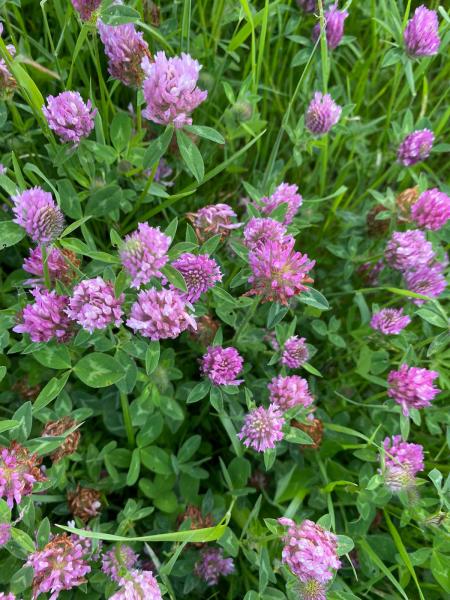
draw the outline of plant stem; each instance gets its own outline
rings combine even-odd
[[[50,290],[51,288],[51,284],[49,271],[48,264],[48,258],[46,248],[44,244],[42,244],[41,247],[41,252],[43,269],[44,279],[45,286]]]
[[[125,428],[127,435],[129,447],[135,447],[135,438],[132,423],[130,412],[130,408],[127,395],[124,393],[120,393],[120,399]]]

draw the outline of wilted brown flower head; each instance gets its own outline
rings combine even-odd
[[[101,510],[101,495],[99,491],[92,488],[83,488],[78,483],[76,489],[67,493],[68,506],[73,516],[78,517],[85,522],[89,521],[92,518],[100,514]]]
[[[416,202],[419,196],[419,190],[417,186],[415,187],[406,189],[397,195],[396,200],[396,204],[398,208],[400,216],[405,220],[410,221],[410,213],[412,205]]]
[[[205,347],[210,346],[220,325],[219,322],[209,315],[204,315],[197,319],[197,330],[189,330],[191,338],[199,343]]]
[[[203,516],[200,509],[193,505],[188,505],[185,511],[179,515],[177,519],[178,527],[179,529],[183,523],[189,520],[190,522],[190,529],[192,530],[201,529],[205,528],[212,527],[213,523],[212,515],[210,514]],[[192,543],[192,545],[199,548],[204,546],[205,544],[201,542]]]
[[[251,474],[249,482],[250,486],[251,486],[258,490],[264,490],[268,488],[269,482],[268,476],[263,472],[257,469]]]
[[[387,210],[383,205],[376,205],[368,212],[366,221],[367,225],[368,234],[375,237],[380,236],[387,232],[389,228],[389,217],[378,219],[377,216],[381,213]]]
[[[67,436],[65,440],[50,456],[53,462],[58,462],[65,456],[73,454],[77,449],[81,435],[79,430],[75,430]],[[55,437],[63,435],[67,431],[76,425],[76,421],[67,416],[55,421],[50,421],[46,424],[42,433],[42,437]]]
[[[312,449],[317,450],[320,446],[322,441],[324,428],[321,420],[317,418],[313,418],[308,424],[301,423],[296,420],[291,420],[291,426],[295,427],[303,431],[309,435],[313,441],[313,444],[304,445],[300,445],[300,449]]]
[[[41,390],[42,386],[39,384],[33,385],[35,386],[30,385],[26,377],[24,377],[14,383],[11,389],[16,392],[23,398],[27,400],[32,400],[36,399],[39,394]]]

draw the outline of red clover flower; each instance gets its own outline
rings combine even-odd
[[[402,364],[399,370],[390,372],[388,376],[388,396],[394,399],[402,408],[403,415],[408,416],[411,408],[419,409],[430,406],[433,399],[441,390],[433,385],[434,380],[439,376],[438,372],[422,368],[410,367],[406,364]]]
[[[412,292],[417,293],[433,298],[438,297],[445,289],[447,285],[447,280],[443,273],[445,266],[444,264],[436,262],[431,265],[421,267],[414,271],[407,272],[404,276],[407,289]],[[426,300],[419,298],[414,298],[413,301],[417,306],[423,304]]]
[[[384,460],[386,485],[393,491],[396,492],[414,487],[416,474],[424,469],[424,456],[423,447],[419,444],[404,442],[399,434],[391,438],[386,437],[383,443],[384,450],[386,452]]]
[[[13,209],[15,216],[14,222],[23,227],[32,240],[39,244],[53,242],[62,232],[64,228],[64,218],[63,214],[50,193],[45,191],[38,186],[11,197],[14,204]]]
[[[429,157],[434,143],[434,133],[428,129],[423,129],[421,130],[417,130],[406,136],[398,148],[397,157],[399,163],[405,166],[410,166],[424,160]]]
[[[134,568],[139,558],[138,556],[129,545],[123,544],[118,544],[116,547],[104,553],[102,557],[102,571],[118,584],[125,573]]]
[[[346,10],[342,11],[338,10],[338,4],[337,2],[324,12],[325,28],[327,44],[328,48],[331,50],[335,49],[340,43],[342,39],[344,31],[344,23],[349,14]],[[312,37],[314,42],[316,42],[320,35],[320,23],[317,23],[313,30]]]
[[[297,375],[287,376],[278,375],[267,385],[270,393],[269,400],[274,406],[283,411],[286,411],[295,406],[299,406],[308,407],[313,403],[314,399],[310,393],[307,380]]]
[[[268,241],[282,242],[286,236],[286,227],[281,223],[270,218],[251,218],[245,227],[243,232],[245,245],[250,249],[254,249],[257,245],[262,244]]]
[[[334,102],[330,94],[323,94],[320,92],[315,92],[314,96],[308,107],[305,118],[305,124],[308,130],[317,135],[322,135],[328,132],[339,120],[342,112],[342,108]]]
[[[80,143],[81,139],[88,137],[94,126],[94,118],[98,109],[92,108],[92,104],[89,99],[85,104],[79,92],[69,91],[60,93],[57,97],[51,96],[47,96],[47,105],[42,108],[43,113],[47,120],[49,126],[63,142],[71,143],[76,146]]]
[[[287,367],[293,369],[297,369],[307,362],[309,357],[309,352],[305,342],[306,342],[306,338],[300,338],[297,336],[292,336],[285,342],[281,359],[281,363]]]
[[[402,272],[405,272],[418,269],[427,265],[433,260],[435,256],[432,245],[426,238],[424,233],[419,230],[409,230],[404,232],[394,232],[391,237],[386,247],[385,254],[386,260],[390,266]]]
[[[81,281],[73,290],[73,295],[70,299],[67,314],[70,318],[78,323],[82,328],[91,333],[95,330],[101,330],[106,328],[110,324],[120,327],[122,320],[122,305],[125,299],[124,293],[116,298],[113,285],[109,282],[105,282],[100,276],[95,278]]]
[[[187,293],[181,292],[181,297],[187,302],[193,303],[198,301],[202,294],[206,292],[213,287],[218,282],[222,281],[222,274],[219,266],[215,260],[204,254],[196,255],[189,253],[182,253],[171,265],[182,274],[185,280],[187,287]]]
[[[155,228],[150,226],[146,223],[138,223],[138,229],[131,234],[127,235],[120,251],[120,257],[123,265],[132,277],[132,287],[137,288],[144,284],[148,284],[152,277],[162,278],[161,269],[165,266],[168,260],[167,253],[171,242],[171,238],[160,231],[159,227]]]
[[[261,406],[250,411],[245,417],[243,426],[238,436],[246,447],[250,447],[259,452],[264,452],[265,450],[275,448],[276,443],[282,440],[284,435],[282,429],[284,423],[284,419],[282,413],[278,407],[271,404],[267,409]]]
[[[161,591],[156,580],[151,571],[134,569],[128,572],[126,576],[120,579],[119,584],[121,587],[118,592],[117,592],[111,596],[110,600],[162,600]]]
[[[407,315],[404,315],[402,308],[398,309],[391,309],[387,308],[379,311],[373,315],[369,325],[374,329],[385,335],[397,335],[411,322],[411,318]]]
[[[30,303],[25,306],[20,316],[20,322],[12,330],[18,333],[28,333],[33,342],[47,342],[53,339],[59,342],[64,342],[68,340],[71,335],[71,322],[67,315],[68,299],[66,296],[61,296],[57,295],[56,291],[41,290],[37,288],[30,291],[35,299],[35,303]]]
[[[292,223],[294,217],[302,203],[303,199],[301,195],[298,192],[298,186],[294,184],[290,185],[286,183],[281,183],[270,197],[264,197],[261,199],[262,205],[262,211],[264,215],[268,216],[279,206],[284,203],[287,204],[287,208],[283,222],[284,225],[288,225]]]
[[[213,385],[239,385],[244,380],[237,380],[236,377],[241,373],[243,366],[243,359],[234,347],[230,347],[224,348],[220,346],[210,346],[205,354],[202,358],[201,365],[201,371],[204,376],[208,377]]]
[[[233,558],[224,558],[222,549],[215,547],[205,547],[200,553],[200,557],[195,566],[195,574],[209,586],[217,585],[220,576],[226,576],[232,574],[235,570]]]
[[[404,32],[404,40],[406,51],[411,57],[416,58],[427,56],[431,56],[437,54],[440,46],[440,39],[438,31],[439,27],[438,19],[436,11],[427,9],[424,5],[417,7],[412,18],[408,22]]]
[[[102,0],[72,0],[72,4],[75,9],[79,14],[82,20],[87,21],[91,19],[92,15],[100,6]]]
[[[35,483],[46,480],[40,469],[41,460],[36,454],[32,454],[17,442],[13,441],[8,448],[4,447],[0,448],[0,498],[4,498],[9,508],[12,509],[15,501],[17,505],[21,502],[22,498],[31,494]]]
[[[417,200],[411,207],[411,217],[419,226],[429,230],[438,230],[442,228],[450,218],[450,197],[437,188],[433,188],[422,193]]]

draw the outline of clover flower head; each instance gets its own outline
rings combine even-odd
[[[222,203],[212,205],[206,206],[200,209],[195,213],[188,213],[187,215],[193,225],[199,239],[202,241],[220,233],[225,238],[231,230],[241,227],[241,224],[237,224],[232,221],[237,215],[229,205]]]
[[[72,0],[72,4],[75,9],[79,14],[81,19],[85,21],[89,21],[94,13],[99,7],[101,3],[101,0]]]
[[[383,446],[386,453],[384,458],[385,474],[386,483],[391,490],[396,492],[414,487],[416,474],[424,469],[424,456],[423,447],[419,444],[404,442],[399,434],[391,438],[386,437],[383,443]]]
[[[271,404],[267,409],[261,406],[250,411],[245,417],[243,426],[238,436],[246,447],[250,447],[259,452],[264,452],[265,450],[275,448],[277,442],[281,441],[284,436],[282,429],[284,423],[284,419],[281,410],[276,406]]]
[[[6,522],[2,522],[4,523],[0,523],[0,548],[7,544],[8,542],[11,538],[11,524]]]
[[[226,576],[232,574],[235,570],[233,558],[224,558],[222,548],[214,547],[206,547],[201,551],[199,559],[195,565],[195,574],[209,586],[217,585],[220,576]]]
[[[254,248],[258,245],[270,241],[282,242],[286,236],[286,228],[282,223],[270,218],[251,218],[245,227],[243,232],[245,245],[250,249]]]
[[[425,368],[410,367],[406,364],[402,364],[399,370],[390,372],[388,376],[388,396],[392,398],[402,407],[402,411],[405,416],[408,416],[412,408],[418,409],[430,406],[433,399],[441,390],[434,386],[434,380],[439,376],[438,372],[429,370]]]
[[[305,124],[308,130],[317,135],[322,135],[328,132],[339,120],[342,112],[342,108],[334,102],[330,94],[323,94],[320,92],[315,92],[314,96],[308,107],[305,118]]]
[[[18,443],[14,441],[7,447],[0,447],[0,498],[4,498],[9,508],[13,508],[15,501],[18,506],[24,497],[32,493],[34,484],[45,480],[40,468],[41,459],[40,459]]]
[[[428,129],[423,129],[421,130],[417,130],[406,136],[398,148],[397,159],[399,163],[405,166],[410,166],[424,160],[429,157],[434,143],[434,133]]]
[[[131,569],[126,576],[122,577],[119,582],[120,588],[116,593],[112,595],[110,600],[162,600],[161,591],[156,580],[151,571],[145,570]]]
[[[187,293],[181,293],[181,297],[186,301],[192,303],[197,302],[203,293],[207,292],[210,289],[218,282],[222,281],[222,274],[219,266],[215,260],[204,254],[196,255],[189,253],[182,253],[171,265],[182,274],[186,283],[187,289]]]
[[[303,365],[309,359],[309,352],[305,342],[306,342],[306,338],[300,338],[297,336],[293,336],[286,340],[284,345],[281,359],[281,363],[287,367],[293,369],[297,369]]]
[[[97,110],[93,108],[90,100],[85,103],[79,92],[69,91],[60,93],[57,97],[51,96],[47,96],[47,105],[42,108],[43,113],[47,120],[49,126],[63,142],[71,143],[76,146],[80,143],[81,139],[88,137],[94,126],[94,120]]]
[[[305,379],[296,375],[288,376],[280,375],[272,379],[268,386],[270,394],[269,399],[272,404],[282,411],[286,411],[295,406],[299,406],[307,407],[311,405],[314,400],[309,390],[308,383]]]
[[[209,378],[214,385],[239,385],[244,380],[237,380],[236,377],[241,373],[243,366],[243,359],[237,350],[233,347],[224,348],[220,346],[209,346],[201,362],[201,371],[203,375]]]
[[[406,287],[409,291],[427,296],[431,298],[438,298],[447,286],[447,280],[443,273],[446,264],[435,262],[428,266],[421,267],[414,271],[410,271],[404,274]],[[426,300],[419,298],[413,298],[413,302],[417,305],[423,304]]]
[[[36,187],[11,197],[14,204],[13,209],[15,216],[14,222],[23,227],[32,240],[39,244],[53,242],[62,232],[64,228],[64,218],[63,214],[58,206],[54,201],[52,195],[39,187]]]
[[[51,291],[35,288],[31,292],[35,299],[34,303],[30,303],[25,306],[20,315],[20,321],[12,330],[18,333],[28,333],[33,342],[47,342],[53,339],[59,342],[64,342],[68,340],[72,333],[72,324],[66,313],[68,304],[68,297],[57,295],[56,291]]]
[[[403,313],[403,309],[391,309],[387,308],[379,311],[374,314],[370,322],[370,326],[375,330],[386,335],[397,335],[411,322],[411,318]]]
[[[347,11],[340,11],[338,8],[338,4],[336,1],[324,14],[326,39],[328,48],[331,50],[335,49],[341,42],[344,32],[344,23],[349,14]],[[317,41],[320,35],[320,23],[317,23],[314,27],[312,35],[313,41]]]
[[[118,544],[116,547],[104,553],[102,557],[102,571],[118,584],[122,578],[124,573],[134,568],[138,560],[138,556],[128,544]]]
[[[435,257],[432,245],[426,238],[425,234],[419,230],[410,230],[403,232],[394,232],[391,237],[386,247],[385,254],[386,260],[390,266],[402,272],[406,272],[424,267],[430,263]]]
[[[109,282],[104,281],[100,276],[95,278],[81,281],[73,290],[73,294],[69,301],[69,307],[66,314],[73,320],[77,322],[82,328],[91,333],[95,330],[101,330],[112,324],[118,327],[122,324],[122,305],[125,299],[124,293],[116,298],[113,285]]]
[[[411,208],[411,217],[419,226],[429,230],[439,230],[445,225],[450,218],[450,197],[446,194],[442,192],[437,188],[433,188],[425,191],[421,194]]]
[[[298,192],[298,186],[294,184],[290,185],[286,183],[281,183],[276,189],[272,195],[261,199],[262,205],[262,210],[263,214],[269,216],[276,208],[282,204],[286,204],[287,208],[284,219],[283,224],[288,225],[292,222],[294,217],[302,203],[303,199],[301,195]]]
[[[152,277],[163,278],[161,270],[166,264],[168,260],[167,254],[171,241],[170,237],[161,232],[159,228],[152,227],[145,223],[139,223],[137,230],[126,236],[124,243],[120,251],[120,257],[123,265],[132,277],[132,287],[137,288],[144,284],[148,283]]]
[[[438,31],[439,27],[438,18],[436,11],[427,9],[424,5],[417,7],[412,18],[410,18],[404,31],[404,41],[407,54],[414,58],[430,56],[437,54],[440,46],[440,39]]]

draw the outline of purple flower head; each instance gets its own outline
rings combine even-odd
[[[85,576],[91,569],[84,557],[85,551],[83,546],[66,534],[61,534],[53,537],[47,545],[41,550],[37,550],[29,555],[26,565],[32,567],[34,573],[33,586],[34,598],[41,594],[51,593],[49,600],[56,600],[62,590],[70,590],[86,582]]]
[[[3,447],[0,448],[0,498],[6,499],[7,506],[12,509],[15,501],[18,506],[24,497],[32,493],[34,484],[45,479],[39,467],[41,461],[36,455],[30,454],[28,450],[16,442],[12,442],[9,448]]]
[[[87,21],[91,19],[92,15],[99,7],[101,3],[101,0],[72,0],[72,4],[75,9],[79,14],[82,20]]]
[[[308,130],[317,135],[322,135],[328,132],[340,119],[342,108],[334,102],[330,94],[323,94],[320,92],[315,92],[314,96],[308,107],[305,118],[305,124]]]
[[[417,200],[411,207],[411,218],[421,227],[431,230],[438,230],[442,228],[450,218],[450,197],[437,188],[433,188],[422,193]]]
[[[117,592],[111,596],[110,600],[162,600],[161,591],[156,580],[151,571],[145,570],[139,570],[135,569],[130,571],[126,576],[121,579],[119,583],[121,587],[118,592]]]
[[[435,255],[431,244],[426,238],[424,233],[419,230],[409,230],[405,232],[394,232],[391,237],[386,247],[385,254],[386,260],[391,267],[400,271],[405,272],[418,269],[427,265],[434,259]]]
[[[281,363],[291,369],[296,369],[303,365],[309,359],[309,352],[305,342],[306,342],[306,338],[300,338],[297,336],[292,336],[285,342],[281,359]]]
[[[368,262],[361,264],[357,271],[358,273],[364,280],[368,284],[373,286],[378,284],[379,276],[382,271],[384,267],[384,263],[382,259],[379,259],[376,263]]]
[[[51,96],[47,96],[47,106],[43,106],[42,111],[47,120],[49,126],[63,142],[67,142],[77,146],[83,138],[88,137],[94,126],[94,118],[97,110],[92,108],[92,104],[89,99],[86,104],[79,93],[80,92],[68,91],[60,93],[57,97]]]
[[[204,240],[215,235],[220,234],[224,237],[233,229],[238,228],[242,225],[231,222],[236,216],[236,214],[229,205],[221,203],[213,205],[209,205],[200,209],[195,213],[188,213],[187,216],[192,222],[198,236],[200,240]]]
[[[0,592],[0,600],[16,600],[16,596],[14,594],[10,593],[8,593]]]
[[[189,327],[196,329],[196,323],[194,318],[188,311],[189,305],[186,304],[175,290],[161,290],[152,289],[141,291],[138,295],[137,301],[132,305],[131,310],[130,317],[127,321],[127,326],[144,336],[149,338],[154,341],[161,339],[172,339],[177,337]]]
[[[271,383],[267,384],[270,394],[269,399],[272,404],[280,410],[285,411],[295,406],[299,406],[307,407],[311,405],[314,400],[310,393],[307,381],[303,378],[296,375],[290,376],[282,376],[280,375],[272,379]]]
[[[410,271],[405,274],[405,281],[407,289],[412,292],[417,293],[433,298],[438,297],[445,289],[447,285],[446,277],[443,274],[444,264],[440,263],[435,263],[430,266],[425,266],[420,268],[415,271]],[[417,305],[422,305],[426,300],[414,297],[413,302]]]
[[[131,547],[125,544],[119,544],[114,548],[104,553],[102,557],[102,571],[111,578],[114,582],[119,583],[119,582],[125,574],[135,566],[138,560],[138,556]]]
[[[349,14],[346,10],[342,11],[338,10],[338,5],[336,1],[324,14],[327,45],[330,50],[335,49],[340,44],[344,31],[344,23]],[[317,23],[313,29],[312,38],[315,43],[320,35],[320,23]]]
[[[69,261],[72,257],[76,261],[75,257],[67,256],[66,251],[65,252],[56,247],[48,247],[46,251],[47,253],[47,263],[50,279],[53,282],[57,280],[64,281],[68,280],[72,271]],[[40,246],[30,249],[30,256],[24,260],[23,269],[27,272],[37,276],[39,280],[28,280],[27,283],[38,284],[42,283],[44,274],[42,256],[42,250]]]
[[[108,325],[113,324],[118,327],[122,324],[122,305],[125,299],[124,293],[118,298],[115,297],[114,288],[110,282],[106,282],[100,277],[95,278],[81,281],[73,290],[73,295],[69,301],[69,307],[67,311],[68,316],[79,324],[84,329],[91,333],[95,330],[105,329]]]
[[[60,209],[54,201],[52,195],[38,186],[11,197],[14,204],[13,209],[15,216],[14,222],[22,226],[33,241],[40,244],[53,242],[62,232],[64,228],[64,216]]]
[[[145,223],[139,223],[137,230],[126,236],[123,246],[120,251],[120,257],[123,265],[133,278],[132,283],[132,287],[137,288],[144,284],[148,283],[152,277],[162,277],[161,269],[165,266],[168,260],[167,253],[171,242],[171,238],[161,232],[159,228],[152,227]]]
[[[431,56],[437,54],[440,46],[440,39],[438,31],[439,26],[437,14],[434,10],[429,10],[424,5],[420,5],[415,11],[414,15],[408,22],[404,32],[404,41],[407,53],[412,57],[417,58],[425,56]]]
[[[383,443],[383,447],[386,452],[384,460],[386,483],[391,490],[396,492],[414,487],[416,474],[424,469],[424,456],[423,447],[419,444],[410,443],[403,441],[400,434],[391,438],[386,437]]]
[[[222,548],[214,547],[206,547],[201,551],[199,560],[195,563],[195,574],[209,586],[217,585],[220,576],[226,576],[231,574],[235,571],[234,563],[232,558],[224,558]]]
[[[312,580],[325,585],[333,578],[335,571],[342,566],[337,553],[337,537],[332,533],[324,529],[319,525],[309,520],[304,520],[300,525],[296,525],[290,518],[279,518],[279,523],[287,527],[287,532],[283,539],[284,545],[282,553],[282,560],[299,579],[304,584],[308,584]]]
[[[11,524],[9,523],[3,522],[5,523],[0,523],[0,548],[7,544],[8,542],[11,538]]]
[[[68,297],[56,295],[56,291],[40,290],[36,288],[31,292],[35,299],[34,303],[27,304],[21,314],[20,323],[13,328],[13,331],[20,333],[28,333],[33,342],[47,342],[53,339],[59,342],[64,342],[68,340],[72,333],[72,324],[66,313],[68,304]]]
[[[222,281],[222,274],[219,266],[215,260],[204,254],[196,255],[189,253],[182,253],[171,265],[178,270],[184,277],[187,287],[187,293],[180,293],[181,297],[187,302],[193,303],[198,301],[202,294],[206,292],[218,282]]]
[[[202,358],[201,365],[201,374],[209,378],[214,385],[239,385],[244,380],[237,380],[236,377],[241,373],[243,366],[243,359],[237,350],[233,347],[222,348],[221,346],[209,346],[206,353]]]
[[[254,249],[258,244],[263,244],[268,241],[273,241],[281,243],[284,239],[286,234],[286,227],[282,224],[270,218],[251,218],[245,227],[244,232],[243,232],[245,244],[249,249]]]
[[[166,180],[173,174],[173,169],[165,159],[161,158],[158,164],[154,177],[154,181],[157,182],[166,187],[170,187],[173,186],[173,182]],[[149,176],[151,174],[151,170],[148,170],[144,173]]]
[[[146,57],[142,62],[142,67],[146,75],[143,86],[144,97],[147,103],[147,108],[141,113],[144,117],[155,123],[167,125],[172,124],[178,128],[192,124],[191,112],[207,98],[207,91],[200,90],[197,85],[201,65],[188,54],[167,58],[165,52],[161,51],[155,54],[153,63]]]
[[[252,273],[248,280],[252,287],[248,294],[262,296],[263,302],[278,302],[287,305],[288,299],[308,289],[304,284],[314,281],[307,275],[316,262],[309,260],[308,256],[294,250],[295,241],[291,238],[287,238],[282,242],[269,241],[256,247],[249,252],[249,263]]]
[[[433,399],[441,390],[434,386],[433,382],[439,376],[438,372],[429,370],[424,368],[409,367],[403,363],[398,371],[391,371],[388,376],[388,396],[392,398],[402,407],[402,411],[405,416],[409,416],[409,411],[413,408],[418,409],[430,406]]]
[[[262,210],[263,214],[269,216],[276,208],[282,204],[287,204],[287,208],[284,219],[284,225],[289,225],[292,221],[303,201],[302,197],[298,192],[298,186],[294,184],[290,185],[286,183],[281,183],[270,197],[264,197],[261,199],[262,205]]]
[[[398,162],[405,166],[410,166],[428,158],[432,149],[434,141],[434,133],[428,129],[423,129],[421,130],[417,130],[406,136],[398,148],[397,157]]]
[[[296,0],[298,6],[306,12],[313,12],[316,10],[317,6],[317,0]]]
[[[403,313],[403,309],[391,309],[387,308],[379,311],[373,315],[369,325],[374,329],[385,335],[397,335],[411,322],[411,318]]]
[[[284,424],[284,419],[282,413],[277,406],[271,404],[267,409],[261,406],[250,411],[245,417],[244,424],[238,436],[246,447],[250,447],[259,452],[264,452],[265,450],[275,448],[276,442],[283,440],[282,428]]]
[[[150,53],[146,42],[143,38],[143,33],[137,31],[133,23],[127,23],[114,26],[106,25],[100,19],[97,24],[101,40],[104,46],[106,55],[108,59],[108,70],[112,78],[121,81],[124,85],[134,87],[139,87],[142,83],[144,76],[144,71],[141,63],[144,59],[148,59]]]

